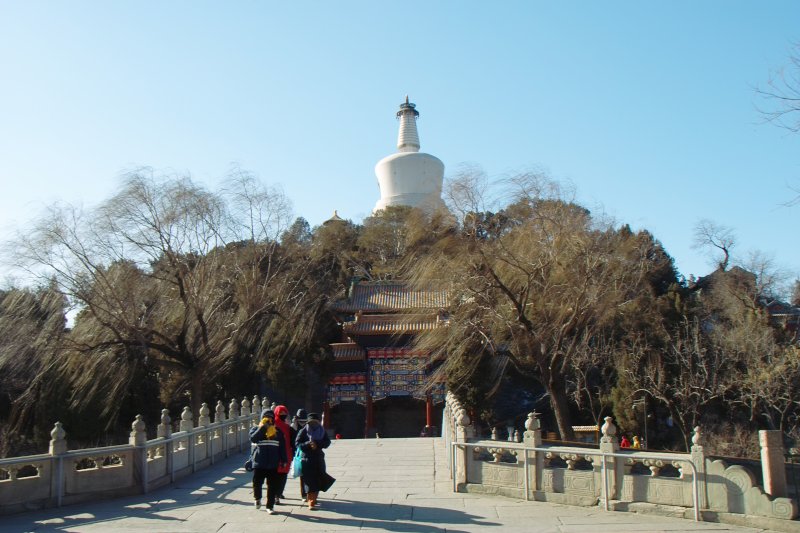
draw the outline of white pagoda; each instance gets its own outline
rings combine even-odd
[[[431,210],[444,206],[441,197],[444,169],[444,165],[441,160],[429,154],[420,152],[420,144],[416,121],[419,114],[414,104],[406,98],[405,103],[401,104],[397,116],[400,122],[397,145],[397,152],[382,159],[376,164],[375,171],[379,185],[381,196],[372,212],[377,212],[389,206],[408,206]]]

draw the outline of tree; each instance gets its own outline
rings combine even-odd
[[[772,73],[765,88],[757,88],[756,92],[764,104],[758,109],[766,120],[776,124],[794,133],[800,132],[800,44],[796,44],[789,57],[788,64]]]
[[[282,284],[285,278],[277,240],[287,225],[288,204],[280,194],[261,187],[252,176],[238,173],[225,195],[211,193],[184,177],[157,177],[146,168],[127,175],[119,192],[88,214],[67,206],[55,206],[30,232],[20,235],[15,245],[17,263],[37,275],[53,278],[55,286],[79,311],[62,366],[73,385],[73,404],[85,406],[94,399],[116,398],[130,390],[139,365],[145,363],[157,366],[164,396],[171,398],[187,390],[195,414],[203,401],[205,388],[241,357],[252,356],[253,344],[252,327],[261,328],[285,306],[295,303]],[[109,419],[113,419],[115,402],[107,402]]]
[[[51,369],[58,357],[62,339],[67,333],[65,326],[65,315],[66,303],[58,292],[46,286],[37,289],[14,288],[0,292],[0,457],[15,454],[20,451],[34,453],[23,445],[23,435],[30,434],[37,417],[42,416],[42,425],[52,426],[55,410],[52,395],[44,393],[42,385],[48,385],[43,376],[52,378],[55,374]]]
[[[731,228],[721,225],[707,219],[701,219],[695,227],[693,247],[697,249],[703,249],[710,248],[717,251],[716,257],[713,259],[718,269],[723,271],[727,269],[731,258],[730,253],[736,242],[735,236]]]
[[[413,278],[417,284],[444,283],[450,292],[449,325],[421,335],[419,345],[443,360],[447,373],[469,372],[469,368],[456,368],[485,353],[508,359],[522,375],[535,376],[547,390],[560,433],[566,440],[573,437],[567,384],[569,375],[582,348],[615,323],[620,316],[635,310],[640,293],[653,290],[648,284],[648,274],[659,265],[653,263],[650,246],[628,231],[622,231],[605,222],[594,219],[587,210],[569,200],[555,183],[538,175],[525,175],[511,180],[511,202],[497,213],[468,213],[460,223],[460,231],[447,234],[437,243],[429,256],[417,262]]]
[[[793,133],[800,133],[800,43],[796,43],[789,55],[788,63],[784,66],[771,74],[766,87],[756,89],[756,93],[762,103],[758,109],[765,120],[788,130]],[[785,204],[791,206],[800,204],[800,189],[792,188],[796,196]]]

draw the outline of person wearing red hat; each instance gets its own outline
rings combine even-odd
[[[285,465],[278,468],[278,479],[276,504],[280,504],[280,500],[285,497],[283,494],[287,480],[289,470],[295,451],[294,437],[292,428],[286,422],[289,413],[287,408],[283,405],[279,405],[274,408],[275,418],[275,425],[280,430],[284,437],[285,443],[285,450],[287,455]]]

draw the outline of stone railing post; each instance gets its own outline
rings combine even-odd
[[[526,451],[526,459],[528,463],[528,476],[529,474],[528,486],[529,490],[534,491],[541,490],[542,480],[542,476],[544,469],[544,453],[535,451]],[[523,444],[527,447],[532,447],[536,448],[542,446],[542,434],[540,417],[540,413],[535,411],[528,414],[528,418],[525,422],[525,431],[523,434]]]
[[[51,437],[49,450],[49,454],[53,456],[65,454],[67,450],[66,434],[61,422],[55,422],[54,428],[51,432]]]
[[[169,438],[172,432],[171,429],[171,420],[168,409],[162,409],[161,414],[161,423],[157,427],[157,437],[162,438]]]
[[[701,509],[708,509],[708,490],[706,474],[706,460],[703,445],[703,440],[700,427],[698,426],[694,428],[692,438],[692,445],[690,453],[690,457],[697,470],[699,498],[699,505]]]
[[[147,445],[146,425],[141,414],[135,416],[135,419],[131,426],[131,431],[129,437],[129,445],[134,446],[133,455],[133,470],[134,480],[138,480],[140,484],[142,493],[148,493],[148,475],[147,452],[146,443]]]
[[[251,404],[247,397],[244,397],[241,403],[241,416],[245,417],[249,417],[251,414]]]
[[[261,414],[262,408],[262,403],[258,395],[254,395],[253,397],[252,404],[252,413],[257,416]]]
[[[238,419],[240,415],[239,404],[235,398],[230,401],[229,407],[228,418],[232,420]]]
[[[179,426],[180,432],[187,432],[188,434],[186,438],[187,445],[188,459],[189,464],[193,473],[195,470],[195,463],[194,459],[195,455],[195,438],[191,433],[194,428],[193,418],[193,414],[188,406],[185,406],[181,414],[181,420]]]
[[[457,492],[468,483],[468,475],[469,461],[472,455],[472,451],[466,448],[456,447],[455,466],[455,472],[453,472]],[[475,432],[471,424],[471,420],[465,409],[460,407],[455,413],[456,431],[455,438],[457,442],[469,442],[469,440],[474,438]]]
[[[193,415],[189,407],[185,406],[181,414],[181,420],[179,426],[179,430],[183,432],[186,431],[190,431],[194,428],[193,419]]]
[[[51,470],[51,494],[56,506],[61,506],[64,492],[64,468],[62,455],[67,452],[67,447],[66,434],[61,422],[56,422],[51,433],[51,438],[49,448],[49,453],[53,458],[53,462]]]
[[[159,438],[170,439],[172,432],[171,419],[168,409],[162,409],[161,414],[161,422],[157,427],[157,437]],[[174,443],[169,440],[165,445],[164,452],[166,463],[166,471],[173,475]]]
[[[773,497],[783,497],[787,496],[787,488],[785,463],[782,431],[778,430],[759,430],[759,442],[761,449],[761,459],[764,489],[764,492]]]
[[[224,405],[221,400],[218,400],[215,409],[215,417],[214,422],[217,423],[223,422],[226,420],[225,409]]]
[[[608,499],[618,499],[622,489],[621,485],[624,478],[624,461],[614,457],[607,457],[605,460],[608,483]],[[600,440],[599,451],[602,453],[615,453],[619,452],[619,442],[616,436],[617,430],[612,417],[608,416],[604,418],[605,422],[601,428],[602,436]],[[602,476],[602,458],[600,458],[600,468],[601,476],[600,480],[601,494],[604,498],[605,485]]]
[[[211,423],[210,414],[210,410],[207,403],[203,402],[200,409],[200,415],[198,419],[198,427],[208,427]]]
[[[238,421],[240,414],[239,405],[237,400],[234,398],[230,401],[228,413],[228,419],[232,421],[236,421],[236,423],[229,426],[229,429],[235,433],[234,437],[237,448],[241,451],[242,441],[242,436],[241,425]]]

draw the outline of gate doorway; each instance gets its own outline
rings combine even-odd
[[[419,437],[426,425],[426,401],[407,396],[405,397],[390,397],[375,401],[373,405],[375,430],[383,438],[396,438]],[[441,404],[433,408],[432,426],[441,427],[442,408]]]
[[[330,409],[331,420],[329,429],[333,429],[333,435],[338,434],[345,438],[363,438],[365,429],[366,418],[366,410],[364,406],[354,402],[343,402],[338,404]]]

